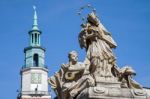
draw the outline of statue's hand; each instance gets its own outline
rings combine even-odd
[[[48,82],[54,90],[55,88],[56,90],[57,86],[56,81],[53,75],[52,77],[48,78]]]

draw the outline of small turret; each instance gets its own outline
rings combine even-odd
[[[29,32],[30,40],[30,46],[40,46],[41,45],[40,38],[41,32],[38,27],[38,20],[36,8],[37,7],[33,6],[34,11],[33,24],[32,28]]]
[[[25,64],[24,68],[33,67],[44,67],[45,69],[44,57],[45,59],[45,49],[42,47],[41,46],[40,37],[42,32],[40,31],[38,27],[38,22],[36,21],[38,21],[36,8],[37,7],[33,6],[34,12],[33,23],[32,28],[29,32],[30,42],[29,46],[24,49],[25,57]]]

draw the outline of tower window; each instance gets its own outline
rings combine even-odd
[[[38,35],[38,45],[39,43],[39,33]]]
[[[37,45],[37,34],[35,34],[35,42]]]
[[[33,33],[32,35],[32,44],[33,42]]]
[[[37,67],[39,66],[38,62],[39,64],[38,54],[34,54],[33,59],[33,64],[36,68]]]

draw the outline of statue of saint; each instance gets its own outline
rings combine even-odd
[[[116,61],[114,54],[113,56],[112,48],[115,48],[117,46],[115,42],[112,38],[111,35],[104,27],[100,22],[94,12],[93,12],[89,14],[88,13],[87,20],[86,24],[82,24],[82,29],[79,35],[79,41],[81,48],[85,48],[87,53],[87,58],[90,62],[91,66],[90,67],[90,72],[94,74],[95,76],[104,77],[113,77],[112,69],[115,65],[115,59]]]
[[[116,59],[113,53],[112,49],[117,47],[117,45],[113,39],[111,35],[100,22],[98,18],[94,12],[88,14],[86,23],[81,25],[82,29],[79,35],[79,39],[80,47],[86,49],[86,57],[84,62],[78,62],[78,55],[76,51],[73,51],[69,52],[68,56],[69,60],[68,63],[62,65],[59,71],[55,73],[55,75],[49,78],[48,82],[54,90],[57,96],[57,99],[86,99],[86,96],[90,96],[88,95],[93,94],[92,96],[97,95],[100,93],[100,97],[103,94],[109,93],[111,90],[112,85],[113,87],[117,89],[115,90],[122,91],[118,89],[121,88],[142,89],[142,86],[132,79],[132,75],[136,74],[135,73],[134,70],[130,67],[127,66],[120,69],[117,67],[116,63]],[[113,96],[117,95],[115,94],[117,93],[113,92]],[[105,89],[108,89],[106,93]],[[124,96],[123,92],[119,92],[122,93]],[[96,98],[91,98],[94,99]]]
[[[49,79],[49,82],[56,93],[58,97],[58,99],[74,99],[78,94],[86,88],[88,88],[90,86],[94,86],[95,82],[94,84],[94,79],[89,75],[91,74],[87,74],[86,67],[83,63],[79,62],[78,61],[78,55],[76,51],[71,51],[68,56],[69,60],[70,61],[66,64],[62,64],[61,69],[53,76]]]

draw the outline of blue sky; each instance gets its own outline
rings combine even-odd
[[[0,46],[1,44],[0,51],[0,88],[0,99],[16,99],[17,94],[16,90],[20,88],[20,75],[19,73],[21,68],[24,63],[24,56],[23,49],[28,46],[29,38],[28,31],[32,28],[33,18],[33,11],[32,6],[35,5],[37,6],[37,10],[39,21],[39,27],[43,33],[41,38],[42,42],[42,46],[46,47],[46,64],[49,69],[49,76],[53,75],[55,71],[57,71],[62,63],[67,63],[67,55],[69,51],[74,50],[78,51],[79,55],[79,60],[83,62],[85,55],[85,49],[80,49],[78,41],[78,34],[81,28],[80,26],[81,20],[77,14],[77,10],[82,6],[89,3],[97,9],[97,13],[101,21],[106,28],[111,32],[113,37],[119,46],[114,50],[114,52],[117,58],[117,64],[121,67],[125,65],[131,65],[137,73],[137,77],[133,78],[144,86],[150,87],[150,25],[150,0],[0,0]]]

